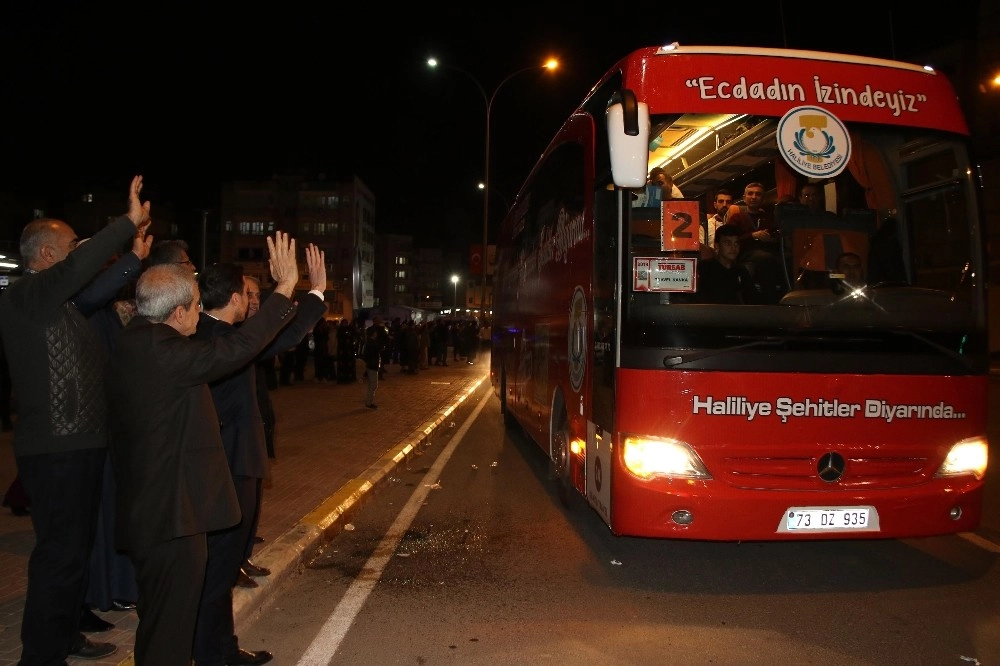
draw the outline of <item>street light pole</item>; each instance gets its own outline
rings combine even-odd
[[[429,58],[426,63],[433,68],[439,65],[463,74],[472,80],[483,97],[486,112],[484,162],[483,205],[483,233],[480,262],[481,270],[481,303],[480,318],[485,323],[487,299],[486,293],[488,260],[488,229],[489,207],[491,112],[493,102],[501,87],[511,79],[520,74],[541,69],[555,70],[559,64],[557,60],[551,58],[543,64],[523,68],[513,72],[500,81],[491,95],[487,94],[486,90],[475,76],[463,69],[456,66],[444,63],[439,63],[435,58]]]
[[[457,309],[457,285],[459,280],[459,276],[455,274],[451,275],[451,281],[453,285],[453,317],[456,313]]]

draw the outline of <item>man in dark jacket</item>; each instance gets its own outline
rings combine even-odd
[[[298,279],[294,243],[281,231],[268,240],[271,272],[278,285],[258,314],[231,335],[205,340],[189,339],[197,327],[201,297],[191,270],[178,264],[155,265],[144,272],[136,286],[137,313],[121,335],[110,367],[109,394],[115,406],[111,419],[111,450],[116,482],[116,546],[127,551],[136,569],[139,594],[135,654],[136,664],[189,664],[207,557],[207,532],[236,526],[241,517],[208,382],[227,376],[250,363],[291,319],[296,310],[291,298]]]
[[[242,650],[235,633],[232,606],[232,590],[251,545],[259,513],[263,479],[270,477],[263,422],[257,401],[255,362],[250,362],[236,372],[209,384],[221,429],[222,441],[243,518],[238,525],[208,534],[208,560],[196,626],[193,653],[196,666],[214,666],[224,664],[259,664],[270,660],[270,652]],[[211,340],[236,334],[247,319],[251,282],[238,264],[217,264],[204,270],[198,278],[203,307],[194,340]],[[266,355],[275,355],[305,337],[327,310],[322,296],[326,285],[325,255],[311,244],[305,249],[311,290],[299,303],[295,317],[254,361]],[[247,560],[245,567],[250,574],[265,575],[270,573],[266,568],[258,567]]]
[[[21,624],[22,665],[63,663],[68,656],[95,659],[113,654],[117,648],[111,643],[92,643],[79,632],[80,611],[86,590],[88,561],[93,541],[107,442],[105,380],[105,355],[100,338],[71,300],[100,271],[122,246],[149,222],[149,202],[141,203],[142,176],[134,177],[130,186],[128,213],[104,228],[77,250],[77,234],[64,222],[50,218],[31,221],[22,232],[20,250],[26,266],[25,274],[0,296],[0,327],[19,406],[13,441],[19,476],[31,501],[32,523],[36,540],[28,565],[28,588]]]

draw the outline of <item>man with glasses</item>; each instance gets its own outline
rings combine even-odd
[[[190,269],[193,273],[197,273],[197,267],[191,260],[188,253],[189,247],[185,241],[180,239],[171,239],[156,242],[152,245],[149,255],[146,260],[147,267],[165,264],[173,264],[182,265]]]

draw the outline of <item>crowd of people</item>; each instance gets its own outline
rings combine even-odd
[[[273,287],[265,297],[258,282],[235,263],[218,263],[199,272],[182,240],[154,240],[150,233],[150,203],[141,201],[142,176],[131,180],[127,212],[89,239],[80,239],[65,221],[49,218],[30,221],[20,236],[25,274],[0,294],[1,426],[12,431],[17,474],[3,501],[16,514],[30,516],[36,540],[28,563],[28,585],[22,617],[20,665],[65,663],[66,658],[101,659],[116,653],[118,646],[86,636],[115,627],[92,610],[135,610],[138,616],[134,663],[212,666],[267,663],[272,653],[241,648],[233,622],[233,588],[271,573],[251,561],[270,458],[274,458],[275,415],[268,391],[304,378],[304,365],[312,354],[316,381],[364,382],[364,403],[373,410],[376,386],[392,363],[410,375],[450,361],[473,363],[484,332],[475,321],[384,322],[376,315],[364,331],[351,320],[327,321],[325,255],[312,243],[303,250],[311,290],[302,298],[294,294],[300,276],[295,241],[281,231],[267,239]]]

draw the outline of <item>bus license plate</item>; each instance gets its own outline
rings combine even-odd
[[[878,530],[877,520],[873,521],[872,516],[874,509],[870,507],[791,507],[786,511],[783,531],[855,531]]]

